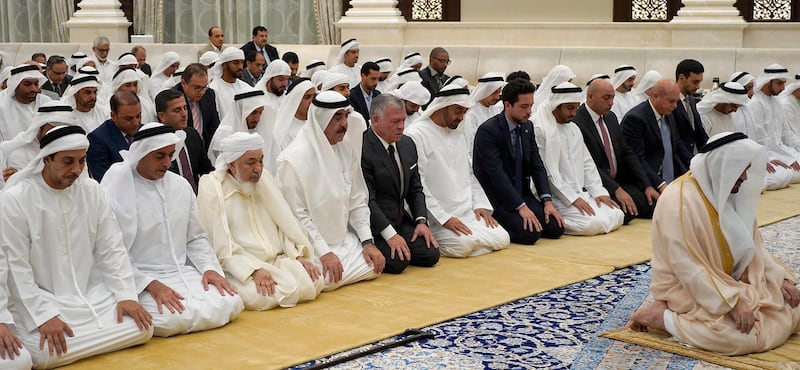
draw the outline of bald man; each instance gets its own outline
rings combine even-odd
[[[652,94],[647,101],[641,103],[630,110],[623,119],[622,123],[624,138],[638,159],[648,178],[651,186],[661,193],[671,181],[686,172],[688,164],[680,160],[684,155],[691,157],[679,143],[678,132],[673,118],[670,114],[676,107],[679,101],[680,90],[676,83],[667,79],[662,79],[653,86]]]
[[[599,172],[603,185],[625,213],[625,221],[626,225],[633,217],[651,218],[655,202],[658,197],[658,193],[650,183],[637,157],[628,145],[618,122],[618,118],[611,109],[614,102],[615,90],[610,82],[605,79],[595,79],[587,87],[586,102],[578,108],[576,115],[572,121],[580,128],[585,144],[591,155]]]

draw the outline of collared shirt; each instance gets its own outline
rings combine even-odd
[[[594,112],[587,104],[586,106],[587,110],[594,123],[593,127],[594,126],[597,131],[602,143],[603,134],[599,126],[598,121],[601,117],[598,113]],[[608,126],[604,119],[602,124],[606,125],[606,132],[608,135],[608,141],[609,149],[612,154],[611,159],[613,162],[613,166],[617,169],[617,160],[614,154],[614,148],[613,143],[610,138],[610,134],[608,131]]]
[[[371,115],[371,105],[374,89],[369,92],[367,92],[364,88],[362,84],[359,84],[359,88],[361,91],[365,101],[368,113]],[[365,117],[366,120],[369,120],[370,117]]]
[[[663,127],[661,126],[666,124],[665,120],[662,120],[663,115],[660,114],[655,108],[652,104],[652,100],[648,99],[648,104],[650,104],[650,106],[656,118],[659,130]],[[667,183],[665,181],[658,185],[659,190],[663,185]]]
[[[504,118],[506,119],[507,126],[509,130],[509,134],[511,139],[512,144],[514,141],[514,135],[515,135],[513,130],[518,126],[515,122],[511,121],[508,116],[504,114]],[[539,196],[540,199],[545,197],[548,198],[552,198],[551,194],[547,193],[544,193],[540,195]],[[525,205],[524,201],[523,203],[519,205],[514,209],[518,210],[524,206],[526,206]],[[522,141],[520,137],[520,141],[519,145],[522,145]],[[523,186],[527,186],[529,184],[523,184]]]

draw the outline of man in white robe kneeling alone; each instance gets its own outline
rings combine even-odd
[[[413,139],[416,145],[418,154],[418,169],[425,194],[430,218],[430,229],[439,244],[441,255],[449,257],[472,257],[503,249],[510,245],[510,236],[492,216],[492,207],[482,187],[473,174],[464,132],[458,128],[466,112],[475,103],[470,99],[468,90],[454,85],[447,85],[438,92],[429,106],[412,127],[407,128],[405,133]]]
[[[96,182],[81,174],[85,168],[86,150],[89,144],[84,131],[76,126],[59,126],[50,130],[40,141],[40,151],[27,166],[10,178],[0,199],[3,209],[0,224],[2,231],[2,250],[8,257],[10,304],[16,333],[25,349],[29,351],[35,368],[47,368],[65,365],[80,359],[144,343],[150,340],[153,333],[151,315],[138,303],[133,273],[118,226],[107,197]],[[12,364],[0,362],[3,369]]]
[[[277,306],[292,307],[301,302],[315,299],[322,289],[323,280],[319,268],[313,264],[313,252],[305,230],[296,219],[272,177],[264,168],[263,140],[259,134],[238,132],[222,140],[215,171],[201,178],[197,200],[201,222],[207,231],[228,280],[237,290],[247,310],[267,310]]]
[[[277,181],[284,196],[295,216],[307,230],[315,251],[322,265],[326,291],[334,290],[342,286],[377,277],[385,268],[385,258],[372,239],[368,201],[369,193],[362,173],[360,143],[362,139],[363,131],[348,101],[343,95],[333,91],[323,91],[312,100],[307,122],[298,135],[279,156],[277,162]]]
[[[108,195],[122,230],[123,238],[132,262],[137,290],[141,304],[153,315],[154,335],[164,337],[220,327],[235,319],[243,309],[243,303],[233,287],[225,280],[223,271],[200,223],[195,197],[191,186],[183,177],[167,170],[181,149],[185,133],[159,123],[147,123],[135,135],[129,151],[120,152],[125,160],[114,164],[104,176],[101,186]]]
[[[539,102],[534,118],[535,136],[540,154],[546,167],[555,206],[562,217],[566,234],[587,236],[611,232],[623,224],[624,214],[617,203],[612,200],[603,185],[594,161],[585,145],[580,128],[572,120],[582,99],[581,88],[567,82],[551,88],[552,95],[545,101]]]
[[[763,185],[767,150],[741,133],[724,132],[711,137],[708,142],[691,161],[690,172],[675,180],[662,194],[655,209],[651,230],[653,255],[651,290],[656,302],[636,311],[631,318],[632,330],[646,331],[650,328],[669,332],[679,342],[710,351],[732,356],[766,351],[780,346],[794,333],[800,331],[800,293],[795,285],[798,280],[763,245],[756,219],[756,204]]]

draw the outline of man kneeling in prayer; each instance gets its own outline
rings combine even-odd
[[[110,198],[112,207],[122,230],[122,236],[132,263],[137,292],[141,303],[153,317],[154,335],[164,337],[220,327],[235,319],[244,307],[234,288],[225,280],[223,271],[200,223],[195,197],[191,186],[183,177],[167,170],[183,146],[184,133],[158,123],[147,123],[135,134],[129,151],[122,151],[123,161],[111,166],[100,184]]]
[[[301,302],[315,299],[322,289],[324,280],[318,267],[313,264],[313,251],[305,229],[300,225],[270,174],[264,170],[263,138],[258,134],[238,132],[222,140],[215,171],[201,178],[197,200],[201,222],[206,230],[226,275],[227,280],[236,288],[248,310],[267,310],[277,306],[292,307]]]
[[[662,193],[654,213],[651,233],[653,250],[651,291],[656,301],[650,306],[637,310],[631,318],[632,330],[646,331],[650,328],[667,331],[681,343],[726,355],[740,355],[770,350],[783,344],[794,333],[800,331],[800,293],[796,287],[796,278],[764,248],[755,218],[756,204],[763,183],[767,153],[765,148],[740,133],[723,132],[712,137],[691,161],[690,172],[679,178]]]

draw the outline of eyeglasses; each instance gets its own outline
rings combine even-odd
[[[450,65],[452,61],[448,59],[442,59],[433,57],[435,58],[432,58],[440,62],[441,63],[448,65]]]
[[[196,85],[192,84],[189,84],[189,87],[193,90],[198,92],[206,90],[208,86],[207,85],[203,86]]]
[[[96,51],[100,52],[104,52],[106,53],[110,51],[110,49],[108,48],[96,48],[95,47]]]

